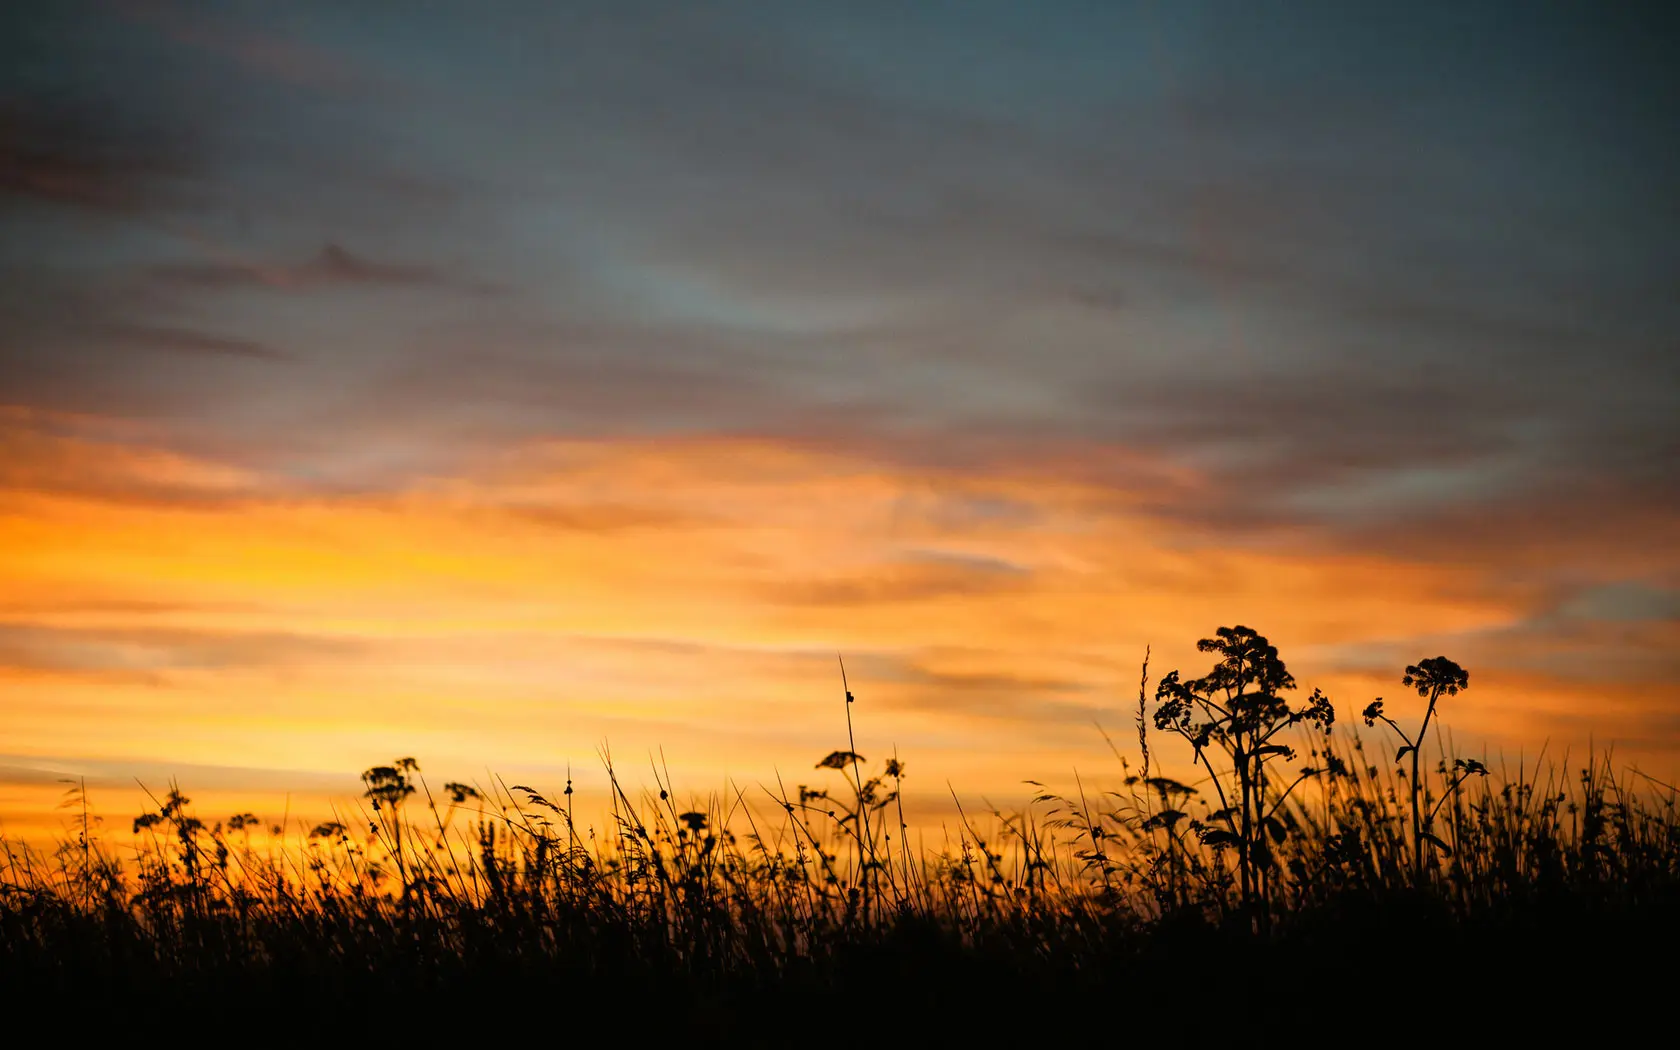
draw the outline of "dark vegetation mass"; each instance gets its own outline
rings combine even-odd
[[[907,848],[900,758],[871,763],[854,750],[851,691],[846,691],[847,746],[818,761],[813,785],[730,791],[687,809],[662,770],[645,791],[626,790],[606,757],[613,804],[604,830],[573,820],[572,785],[555,798],[524,785],[428,784],[413,758],[369,769],[359,823],[327,822],[295,835],[246,813],[206,826],[177,789],[132,823],[132,841],[118,848],[96,832],[84,789],[72,788],[76,828],[53,852],[6,843],[0,878],[0,987],[18,1006],[95,1008],[160,1031],[184,1034],[217,1014],[339,1037],[464,1031],[488,1040],[532,1032],[559,1043],[597,1029],[636,1043],[667,1035],[695,1044],[867,1043],[938,1032],[943,1042],[996,1041],[1010,1027],[1048,1038],[1170,1029],[1189,1042],[1306,1040],[1386,1034],[1398,1042],[1466,1028],[1636,1020],[1673,976],[1673,935],[1680,927],[1680,830],[1675,788],[1597,755],[1582,768],[1500,767],[1446,753],[1440,727],[1469,685],[1468,672],[1443,656],[1404,669],[1404,702],[1371,701],[1351,731],[1321,691],[1293,702],[1294,680],[1268,639],[1239,625],[1198,644],[1215,662],[1200,679],[1169,672],[1150,691],[1147,657],[1136,703],[1137,754],[1122,757],[1123,791],[1038,791],[1018,813],[958,808],[948,850]],[[1195,768],[1189,783],[1164,776],[1163,759]]]

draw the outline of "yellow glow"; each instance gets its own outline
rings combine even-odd
[[[1400,667],[1457,638],[1474,687],[1445,713],[1464,747],[1529,751],[1567,731],[1583,748],[1595,714],[1623,741],[1678,699],[1668,681],[1595,675],[1591,638],[1572,678],[1541,672],[1519,642],[1487,642],[1531,614],[1536,597],[1497,571],[1344,553],[1239,549],[1148,515],[1136,495],[1044,475],[919,472],[748,438],[544,444],[505,452],[465,475],[379,495],[305,496],[233,468],[153,450],[117,424],[59,419],[46,426],[0,415],[1,447],[20,464],[0,499],[1,655],[2,781],[0,821],[39,823],[40,786],[20,773],[95,761],[312,771],[344,778],[397,754],[416,754],[441,779],[498,770],[594,770],[603,739],[633,768],[658,746],[699,791],[722,786],[720,777],[807,776],[811,761],[844,740],[835,654],[847,656],[861,751],[872,756],[897,744],[921,790],[990,791],[1114,764],[1092,721],[1129,740],[1140,658],[1154,645],[1153,669],[1206,670],[1193,642],[1222,623],[1249,623],[1272,637],[1305,689],[1324,685],[1349,723],[1373,694],[1399,698]],[[1189,493],[1200,481],[1181,469],[1137,461],[1139,471]],[[1360,647],[1396,654],[1380,673],[1343,664]],[[1658,652],[1680,640],[1672,623],[1636,643]],[[1673,769],[1661,751],[1639,756],[1649,769]],[[229,781],[214,797],[233,807],[240,787]]]

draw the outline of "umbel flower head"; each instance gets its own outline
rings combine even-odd
[[[1416,688],[1418,695],[1434,699],[1442,695],[1456,695],[1460,690],[1468,687],[1468,672],[1454,661],[1442,656],[1422,660],[1419,664],[1407,666],[1402,682],[1404,686]]]
[[[381,803],[392,806],[400,805],[406,796],[415,793],[415,789],[405,774],[418,771],[418,764],[413,758],[400,758],[390,766],[377,766],[364,771],[362,778],[367,787],[364,796],[373,801],[375,810],[379,808]]]

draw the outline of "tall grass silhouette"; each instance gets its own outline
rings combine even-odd
[[[413,757],[367,769],[358,814],[308,827],[267,826],[247,812],[206,825],[176,785],[132,822],[126,846],[96,833],[85,787],[72,787],[76,832],[48,851],[6,839],[0,866],[0,981],[37,1002],[96,995],[144,1010],[188,1002],[231,1010],[298,1008],[341,1026],[418,1024],[432,1031],[469,1004],[567,1003],[646,1035],[659,1024],[701,1039],[779,1043],[783,1021],[819,1009],[861,1026],[875,1011],[973,1009],[975,995],[1059,1004],[1079,1019],[1123,990],[1158,1011],[1188,995],[1192,978],[1236,977],[1200,1011],[1271,1011],[1288,1000],[1279,983],[1349,966],[1435,1002],[1449,994],[1442,968],[1492,951],[1592,959],[1664,939],[1680,913],[1680,819],[1675,788],[1595,755],[1583,769],[1500,767],[1439,752],[1425,758],[1439,701],[1466,689],[1469,674],[1444,656],[1419,661],[1401,677],[1422,701],[1417,733],[1409,736],[1378,700],[1363,710],[1374,740],[1337,726],[1333,704],[1318,690],[1296,706],[1281,697],[1296,683],[1266,637],[1237,625],[1199,643],[1216,663],[1204,677],[1162,676],[1151,698],[1146,654],[1136,709],[1139,765],[1115,748],[1123,789],[1057,791],[1043,785],[1020,811],[974,810],[953,793],[957,824],[948,849],[912,850],[902,802],[907,762],[859,755],[851,728],[856,699],[844,678],[847,745],[816,761],[808,784],[729,789],[687,806],[661,765],[646,788],[626,788],[609,752],[601,753],[610,792],[604,827],[576,819],[571,781],[557,800],[525,784],[447,782],[436,793]],[[1171,746],[1199,772],[1188,784],[1161,774]]]

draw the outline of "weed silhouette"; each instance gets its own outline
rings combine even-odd
[[[1198,646],[1217,661],[1200,679],[1167,673],[1150,696],[1147,656],[1138,686],[1138,769],[1116,748],[1126,791],[1035,788],[1021,809],[976,808],[952,792],[955,820],[945,847],[912,850],[904,810],[905,762],[896,754],[873,767],[856,749],[852,714],[863,707],[845,679],[846,743],[815,762],[816,784],[727,787],[705,798],[684,795],[659,760],[646,790],[626,789],[610,751],[600,753],[610,794],[600,825],[575,819],[572,784],[553,796],[526,784],[447,782],[435,798],[415,758],[366,769],[358,809],[319,823],[269,824],[247,812],[207,825],[175,784],[115,842],[80,783],[65,796],[74,831],[52,852],[0,838],[0,988],[36,1004],[81,1000],[90,988],[126,1010],[193,1002],[198,1010],[296,1002],[341,1034],[441,1033],[453,1004],[556,1005],[608,1017],[637,1039],[666,1029],[694,1043],[779,1044],[822,1003],[902,1015],[911,999],[932,1025],[984,1002],[1070,1003],[1065,1031],[1113,1033],[1116,1020],[1101,1006],[1131,988],[1170,1004],[1193,974],[1245,973],[1238,992],[1198,1007],[1206,1023],[1248,1023],[1278,1003],[1272,976],[1358,965],[1361,987],[1438,972],[1447,960],[1483,955],[1593,959],[1659,950],[1680,924],[1680,821],[1673,787],[1594,755],[1578,776],[1449,755],[1423,761],[1442,701],[1467,688],[1468,672],[1441,656],[1407,667],[1401,681],[1426,702],[1416,734],[1404,733],[1375,700],[1363,718],[1401,735],[1400,754],[1372,763],[1359,733],[1340,728],[1322,692],[1292,706],[1282,696],[1297,685],[1274,646],[1256,630],[1224,626]],[[1435,986],[1431,1001],[1466,1006],[1521,970],[1494,966],[1463,987]],[[1165,771],[1182,757],[1202,779],[1182,782]],[[1638,1002],[1627,977],[1617,994]]]
[[[1294,748],[1274,740],[1281,731],[1304,722],[1328,731],[1334,720],[1334,709],[1327,697],[1315,690],[1306,706],[1293,710],[1278,694],[1296,685],[1274,645],[1248,626],[1220,627],[1214,637],[1199,640],[1198,651],[1217,654],[1221,659],[1207,675],[1185,684],[1175,669],[1158,684],[1155,725],[1184,737],[1209,775],[1222,807],[1197,828],[1202,844],[1216,848],[1232,845],[1236,847],[1242,904],[1264,928],[1269,920],[1274,858],[1270,843],[1282,843],[1290,831],[1278,813],[1303,776],[1278,793],[1266,772],[1269,762],[1294,760]],[[1227,776],[1213,767],[1208,749],[1217,744],[1229,758],[1234,789],[1227,794]]]

